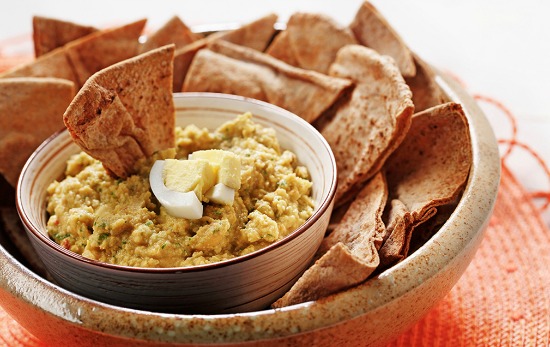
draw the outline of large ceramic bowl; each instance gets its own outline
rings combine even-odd
[[[60,287],[31,272],[3,248],[0,248],[0,272],[1,276],[0,301],[8,313],[33,334],[52,346],[149,346],[171,343],[187,346],[207,345],[310,346],[373,346],[382,344],[395,338],[422,317],[435,303],[446,295],[461,276],[477,250],[492,212],[498,188],[500,164],[497,145],[491,128],[478,106],[458,85],[439,76],[437,80],[452,101],[461,102],[469,120],[472,141],[473,163],[465,191],[454,212],[442,228],[429,240],[402,262],[361,285],[316,302],[309,302],[277,310],[269,309],[247,313],[211,315],[161,314],[148,311],[133,310],[88,299]]]
[[[312,195],[315,205],[313,215],[302,225],[286,237],[260,250],[239,257],[210,264],[176,268],[140,268],[109,264],[89,259],[68,250],[54,242],[47,234],[46,225],[47,218],[45,208],[47,186],[62,175],[70,156],[81,151],[65,130],[44,142],[29,159],[22,171],[17,190],[16,205],[22,221],[30,240],[53,279],[64,288],[92,299],[120,306],[159,312],[198,313],[217,313],[240,312],[264,309],[287,291],[310,263],[325,234],[332,209],[336,185],[336,163],[330,147],[317,130],[299,117],[281,108],[262,102],[237,96],[209,93],[181,93],[174,96],[177,124],[181,126],[193,124],[199,127],[214,130],[224,123],[235,119],[237,115],[247,112],[252,112],[254,122],[275,130],[281,146],[295,153],[300,164],[308,168],[312,181]]]

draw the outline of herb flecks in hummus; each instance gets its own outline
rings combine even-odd
[[[297,158],[292,152],[280,149],[274,129],[263,127],[253,122],[250,114],[243,114],[212,132],[192,125],[176,129],[177,148],[157,152],[151,157],[138,163],[139,167],[136,174],[124,179],[110,177],[100,162],[83,153],[74,156],[68,161],[65,179],[53,182],[48,189],[48,232],[51,238],[64,247],[91,259],[117,264],[140,267],[168,267],[191,266],[215,262],[246,254],[262,248],[288,235],[307,220],[313,213],[314,204],[311,195],[311,183],[307,169],[297,164]],[[162,207],[151,193],[148,178],[151,167],[155,160],[170,159],[186,159],[191,152],[206,149],[222,149],[235,153],[241,161],[241,187],[236,193],[233,205],[216,204],[211,202],[204,205],[204,214],[202,218],[194,220],[173,217]]]

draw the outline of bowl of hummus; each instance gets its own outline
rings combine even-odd
[[[327,229],[336,187],[336,165],[330,146],[314,128],[298,116],[270,104],[236,96],[212,93],[174,93],[176,116],[176,147],[160,151],[138,163],[136,173],[124,178],[112,177],[100,162],[79,149],[65,130],[45,142],[35,153],[22,172],[18,203],[24,226],[32,243],[53,279],[63,287],[85,297],[116,305],[159,312],[200,313],[219,313],[251,311],[265,308],[287,291],[310,263]],[[184,184],[195,200],[187,204],[169,200]]]

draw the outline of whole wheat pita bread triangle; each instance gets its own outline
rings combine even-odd
[[[278,18],[277,14],[270,13],[244,25],[243,25],[236,29],[215,34],[213,37],[217,39],[221,39],[235,44],[251,48],[263,52],[275,34],[275,24]]]
[[[287,293],[272,305],[274,309],[307,301],[316,300],[358,284],[364,281],[375,271],[379,264],[378,249],[382,243],[385,232],[385,227],[382,218],[388,191],[383,174],[379,173],[364,187],[352,204],[335,230],[324,239],[316,255],[317,261],[304,273]]]
[[[95,32],[80,39],[68,43],[65,47],[65,52],[73,68],[79,84],[81,87],[91,75],[98,71],[111,65],[134,56],[138,54],[139,44],[139,38],[146,23],[146,19],[142,19],[119,27],[107,29]]]
[[[155,151],[175,147],[175,114],[172,95],[172,82],[174,45],[169,45],[145,53],[113,65],[100,71],[92,76],[81,89],[64,114],[64,122],[76,143],[86,152],[103,163],[104,167],[110,172],[119,177],[126,177],[134,172],[135,163],[140,159],[151,156]]]
[[[266,54],[247,47],[240,46],[220,40],[208,43],[208,50],[203,50],[198,53],[192,63],[184,83],[183,92],[217,92],[233,94],[249,97],[269,102],[284,108],[298,115],[307,121],[312,122],[334,103],[345,90],[351,86],[351,81],[340,78],[332,77],[312,71],[300,69],[287,64]]]
[[[122,26],[95,32],[70,42],[65,45],[47,53],[30,62],[15,67],[0,74],[0,78],[19,77],[53,77],[71,80],[79,87],[94,73],[117,62],[136,55],[138,51],[139,43],[138,39],[145,24],[146,20],[141,20]]]
[[[413,53],[416,69],[416,74],[412,77],[406,77],[405,80],[412,92],[412,99],[415,106],[415,112],[419,112],[424,110],[444,103],[449,101],[435,80],[436,76],[432,68],[417,55]]]
[[[50,78],[22,77],[20,78],[12,78],[0,79],[0,172],[14,188],[22,168],[27,159],[38,146],[47,138],[57,131],[63,129],[62,115],[75,94],[75,86],[71,81],[60,79]]]
[[[266,52],[276,58],[284,61],[289,64],[305,69],[312,70],[326,74],[331,64],[336,57],[337,51],[342,47],[349,44],[358,44],[353,34],[349,28],[340,26],[331,17],[321,14],[296,12],[289,19],[282,39],[274,40],[268,48]]]
[[[289,33],[287,30],[283,30],[275,36],[273,40],[266,50],[266,53],[290,65],[298,67],[300,66],[295,54],[290,48]]]
[[[406,257],[413,229],[419,224],[427,220],[436,213],[436,208],[454,201],[461,192],[467,181],[472,161],[471,143],[467,119],[460,105],[451,102],[425,110],[414,115],[411,126],[406,138],[386,162],[383,169],[386,174],[389,188],[389,199],[396,201],[397,207],[393,203],[390,213],[393,224],[403,225],[391,232],[380,251],[380,255],[387,266]]]
[[[341,205],[353,197],[353,193],[380,169],[387,158],[403,139],[409,127],[414,107],[411,100],[411,93],[393,60],[389,57],[381,55],[369,48],[358,45],[349,45],[342,48],[338,53],[336,60],[332,65],[329,74],[333,76],[352,80],[356,85],[349,101],[337,109],[335,115],[321,131],[333,150],[336,159],[338,171],[338,186],[336,194],[336,204]]]
[[[355,17],[350,25],[350,27],[359,43],[375,50],[381,54],[390,56],[394,58],[403,76],[408,77],[414,76],[416,72],[414,61],[410,50],[396,31],[387,21],[381,13],[369,2],[365,1],[358,10]]]
[[[70,42],[97,31],[99,30],[95,27],[82,25],[75,23],[54,18],[39,16],[33,16],[32,25],[33,23],[33,40],[35,55],[36,58],[47,53]]]
[[[178,16],[173,16],[162,26],[146,39],[146,40],[140,47],[140,53],[141,53],[173,43],[177,49],[203,38],[203,35],[194,33],[191,30]]]
[[[1,73],[0,74],[0,79],[6,78],[25,77],[49,77],[63,79],[71,81],[75,83],[75,85],[79,86],[78,80],[65,52],[65,47],[60,47],[49,52],[29,62],[17,65]]]
[[[219,39],[236,44],[251,48],[262,52],[271,40],[275,32],[274,25],[278,17],[274,14],[269,14],[254,21],[247,23],[236,29],[224,32],[220,32],[214,33],[204,38],[189,44],[176,50],[174,60],[174,92],[179,92],[183,90],[183,84],[191,63],[196,53],[201,49],[206,47],[208,43]]]

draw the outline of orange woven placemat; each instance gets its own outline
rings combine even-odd
[[[410,330],[398,338],[391,346],[548,346],[550,341],[550,230],[543,222],[537,209],[532,202],[529,194],[517,181],[507,167],[503,165],[501,184],[494,212],[480,248],[469,267],[456,285],[446,297]]]

